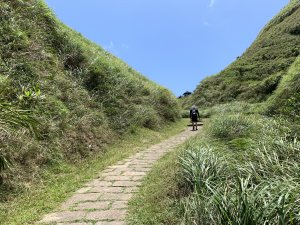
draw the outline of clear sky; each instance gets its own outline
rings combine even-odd
[[[215,74],[221,71],[245,51],[255,39],[259,32],[271,18],[273,18],[290,0],[167,0],[45,0],[61,21],[123,60],[135,69],[150,79],[168,88],[177,96],[186,91],[193,91],[200,81],[207,76]]]

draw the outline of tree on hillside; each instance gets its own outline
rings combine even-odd
[[[181,95],[177,98],[180,98],[186,97],[192,94],[192,92],[188,91],[185,92]]]

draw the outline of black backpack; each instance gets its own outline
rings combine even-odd
[[[196,116],[197,114],[197,110],[196,109],[192,109],[192,116]]]

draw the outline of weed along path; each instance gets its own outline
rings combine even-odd
[[[149,148],[139,152],[132,156],[126,159],[121,161],[114,165],[107,168],[99,174],[97,178],[87,183],[62,205],[58,212],[46,215],[39,224],[79,225],[90,225],[94,224],[99,225],[120,225],[126,224],[124,220],[127,212],[127,204],[129,200],[137,190],[147,172],[150,171],[154,163],[166,153],[196,134],[198,132],[192,132],[190,127],[185,131]]]

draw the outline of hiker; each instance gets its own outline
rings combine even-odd
[[[193,105],[190,111],[190,117],[193,128],[193,132],[194,130],[198,130],[197,127],[198,118],[200,118],[199,112],[195,105]]]

